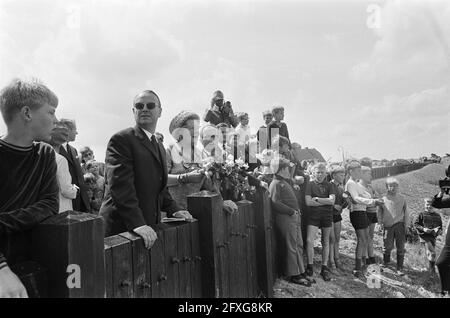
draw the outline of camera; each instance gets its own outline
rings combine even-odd
[[[446,173],[446,177],[444,179],[440,180],[439,181],[439,187],[447,194],[449,194],[450,190],[450,165],[449,165],[446,170],[445,173]]]

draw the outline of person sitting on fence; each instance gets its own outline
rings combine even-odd
[[[333,269],[341,269],[339,248],[341,229],[342,213],[343,209],[347,207],[347,203],[343,198],[344,188],[343,184],[345,179],[345,169],[341,166],[336,166],[332,168],[330,173],[332,178],[331,183],[334,188],[335,198],[335,202],[333,208],[333,228],[330,233],[330,268]]]
[[[271,123],[269,123],[267,127],[268,131],[268,137],[269,147],[271,147],[271,143],[274,137],[278,135],[285,137],[290,140],[288,130],[286,123],[282,122],[284,118],[284,107],[282,106],[273,106],[272,111],[273,119]]]
[[[429,262],[429,271],[430,275],[434,276],[435,274],[436,250],[435,252],[436,242],[436,237],[442,234],[442,219],[439,213],[432,206],[433,198],[424,198],[424,205],[425,203],[424,211],[417,214],[414,220],[414,227],[418,233],[421,244],[426,247],[426,252],[427,258]]]
[[[275,158],[271,160],[271,167],[275,174],[272,183],[270,184],[269,191],[273,209],[275,213],[275,222],[280,234],[282,241],[280,242],[285,255],[283,262],[285,274],[290,282],[306,286],[311,286],[312,280],[308,278],[305,272],[303,261],[303,242],[301,232],[301,213],[298,202],[292,187],[286,180],[290,178],[289,165],[289,161],[283,158]]]
[[[172,196],[183,209],[187,209],[187,195],[203,190],[202,188],[205,176],[202,170],[202,154],[197,145],[199,134],[199,117],[196,113],[188,111],[182,111],[173,118],[170,124],[169,129],[170,134],[172,135],[176,142],[170,145],[166,150],[166,156],[168,172],[168,190]]]
[[[0,91],[0,110],[7,129],[6,135],[0,137],[0,288],[0,298],[9,297],[27,297],[26,289],[15,274],[11,270],[9,266],[18,263],[29,260],[31,230],[41,222],[49,217],[58,213],[58,195],[57,166],[55,158],[55,152],[50,145],[40,141],[48,142],[56,121],[55,113],[58,102],[58,98],[47,86],[36,80],[31,81],[16,79]]]
[[[207,109],[204,115],[203,120],[215,126],[221,123],[225,123],[230,126],[236,127],[238,123],[237,119],[233,112],[233,110],[230,101],[224,102],[224,94],[220,90],[214,91],[213,97],[211,101],[211,105],[209,109]]]
[[[398,193],[399,181],[392,177],[388,177],[386,181],[387,194],[382,199],[384,203],[379,210],[379,221],[383,229],[384,246],[383,267],[389,266],[391,253],[394,247],[394,241],[397,251],[397,274],[403,275],[404,259],[407,227],[409,223],[409,214],[406,200],[402,195]]]
[[[217,127],[213,125],[208,124],[200,128],[199,134],[200,140],[202,147],[201,152],[202,150],[202,162],[211,159],[216,162],[224,162],[224,152],[222,138],[222,133]]]
[[[357,238],[357,243],[355,251],[355,267],[353,274],[358,278],[365,279],[362,270],[363,265],[362,260],[366,253],[368,237],[367,229],[369,225],[366,211],[368,205],[373,205],[377,203],[382,203],[382,200],[373,199],[366,189],[357,182],[361,177],[361,164],[357,161],[353,161],[348,164],[347,170],[350,177],[345,186],[345,193],[349,195],[351,203],[350,206],[350,221],[355,230]]]
[[[249,142],[252,137],[251,130],[249,123],[249,118],[248,113],[244,112],[238,112],[236,115],[238,119],[239,123],[235,129],[236,138],[236,142],[233,146],[237,148],[236,151],[236,158],[242,158],[248,162],[248,152],[246,155],[246,146]],[[246,159],[247,156],[247,161]]]
[[[306,197],[306,204],[309,208],[308,215],[307,240],[307,257],[308,263],[306,272],[308,276],[313,276],[314,241],[316,237],[318,229],[321,228],[322,254],[322,262],[321,275],[325,282],[331,279],[328,266],[330,243],[330,234],[333,224],[333,208],[336,196],[335,189],[331,184],[325,180],[326,176],[326,165],[323,163],[317,163],[313,168],[313,174],[312,179],[307,185],[305,193]]]
[[[101,206],[104,195],[105,185],[105,178],[101,176],[99,172],[100,170],[100,163],[94,160],[91,160],[86,163],[86,172],[84,175],[84,180],[87,186],[87,190],[88,196],[90,200],[91,213],[98,214]]]
[[[52,131],[50,140],[49,144],[52,145],[55,151],[57,167],[57,174],[59,189],[59,213],[73,210],[72,200],[76,198],[77,193],[79,190],[78,186],[72,183],[72,178],[70,174],[69,169],[68,163],[66,158],[59,154],[59,148],[62,144],[66,142],[68,137],[68,131],[66,127],[61,125],[57,125]]]
[[[367,243],[366,253],[363,259],[363,264],[365,263],[366,265],[375,264],[376,260],[374,255],[373,238],[374,238],[375,226],[378,222],[377,216],[379,204],[366,205],[366,211],[368,222],[368,226],[366,231]],[[362,174],[359,183],[370,195],[371,199],[376,199],[380,197],[380,196],[373,188],[371,184],[372,178],[372,169],[366,165],[361,167]]]
[[[273,118],[272,111],[268,110],[262,113],[265,124],[261,126],[258,130],[257,134],[257,138],[259,145],[259,152],[260,152],[269,147],[270,147],[270,143],[268,139],[269,138],[268,133],[268,125],[272,122]]]

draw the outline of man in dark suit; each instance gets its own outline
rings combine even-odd
[[[78,135],[75,121],[68,119],[61,119],[60,123],[68,128],[68,141],[69,142],[65,143],[60,147],[59,153],[67,159],[69,167],[69,171],[72,178],[72,183],[78,186],[79,190],[75,199],[72,200],[74,210],[82,212],[90,212],[90,201],[87,192],[87,188],[84,181],[83,174],[81,167],[81,162],[78,155],[77,150],[67,143],[75,141],[77,133]]]
[[[132,231],[142,237],[147,248],[151,247],[157,238],[156,232],[151,227],[160,222],[160,211],[165,210],[169,216],[193,218],[188,212],[180,209],[167,190],[167,176],[166,154],[162,144],[157,141],[155,135],[156,126],[162,110],[159,97],[152,91],[147,90],[136,96],[133,105],[133,111],[136,123],[136,127],[131,127],[121,131],[112,136],[108,144],[106,154],[106,190],[104,200],[99,212],[105,219],[105,235],[110,236],[126,231]]]

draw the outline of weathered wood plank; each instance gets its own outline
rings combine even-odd
[[[177,225],[178,245],[178,256],[180,260],[179,267],[179,297],[184,298],[192,298],[192,267],[194,267],[194,258],[192,253],[191,240],[191,223],[185,223]]]
[[[133,294],[133,298],[150,298],[151,294],[150,263],[150,259],[148,251],[145,247],[143,240],[138,236],[130,232],[125,232],[120,234],[120,236],[129,240],[132,248],[132,252]]]
[[[132,247],[130,241],[118,235],[109,237],[105,238],[104,244],[110,248],[112,260],[112,272],[113,280],[112,284],[113,296],[115,298],[133,298],[133,280]]]
[[[191,242],[192,254],[194,258],[193,265],[191,268],[192,286],[192,298],[202,298],[202,259],[200,249],[199,234],[199,230],[198,221],[195,221],[190,224],[191,229],[190,234],[191,232]]]
[[[217,246],[223,239],[223,235],[217,235],[218,231],[224,231],[219,226],[222,215],[222,207],[223,205],[221,197],[217,194],[213,194],[208,192],[202,192],[188,196],[188,209],[191,213],[199,222],[200,247],[202,260],[202,293],[203,297],[219,297],[220,287],[220,276],[219,255]]]
[[[164,236],[161,225],[159,225],[154,228],[157,234],[158,238],[154,244],[151,248],[149,252],[150,256],[151,272],[150,276],[151,280],[152,298],[159,298],[168,297],[167,292],[167,278],[165,266],[165,259]]]
[[[31,233],[31,261],[35,261],[47,270],[49,287],[48,292],[49,297],[62,297],[73,298],[84,297],[91,298],[104,297],[105,291],[104,242],[103,218],[94,215],[72,211],[68,211],[49,218],[38,225]],[[79,282],[80,286],[67,284],[68,279],[75,284]]]

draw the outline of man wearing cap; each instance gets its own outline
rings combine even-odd
[[[210,109],[207,109],[204,115],[203,120],[213,125],[217,125],[221,123],[225,123],[235,128],[239,122],[233,112],[230,101],[224,102],[224,97],[223,93],[219,90],[214,92],[213,97],[211,101],[211,105]]]
[[[167,211],[168,216],[192,218],[188,211],[182,211],[170,195],[166,188],[168,177],[166,159],[166,154],[162,144],[157,141],[155,135],[156,125],[162,111],[160,100],[156,93],[150,90],[146,90],[134,97],[133,110],[136,123],[135,127],[128,128],[113,135],[108,144],[106,154],[106,187],[105,198],[99,212],[105,219],[105,235],[110,236],[126,231],[132,231],[142,237],[146,248],[151,248],[157,238],[157,234],[152,227],[160,222],[160,210]]]
[[[259,143],[260,148],[260,152],[261,151],[268,148],[270,144],[268,140],[268,125],[272,122],[273,118],[272,111],[268,110],[262,113],[265,124],[260,127],[257,133],[257,139]]]

